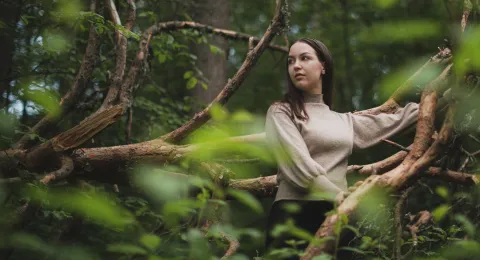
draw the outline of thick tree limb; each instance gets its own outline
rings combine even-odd
[[[282,8],[284,4],[284,0],[276,0],[276,7],[274,17],[270,25],[260,41],[248,54],[242,65],[232,79],[228,81],[226,85],[213,101],[202,111],[198,113],[188,122],[179,128],[166,135],[161,137],[164,141],[177,143],[182,140],[189,134],[200,127],[210,119],[210,110],[214,104],[224,105],[238,88],[256,63],[258,59],[275,35],[283,29],[285,21],[284,14]]]
[[[60,114],[55,117],[48,115],[43,118],[18,141],[15,146],[18,149],[23,149],[27,147],[30,140],[30,135],[34,133],[38,135],[43,135],[46,130],[51,126],[55,124],[66,114],[73,110],[88,86],[88,83],[91,77],[95,67],[96,60],[98,57],[100,42],[100,38],[95,29],[93,23],[90,27],[89,36],[85,54],[81,65],[74,82],[69,92],[66,93],[62,98],[60,102]],[[95,13],[96,7],[96,0],[91,0],[90,5],[90,11]]]
[[[146,31],[152,31],[152,37],[162,32],[166,32],[171,31],[182,29],[191,29],[199,31],[213,34],[218,35],[227,39],[237,40],[241,40],[249,42],[249,46],[252,46],[259,43],[260,39],[256,37],[250,35],[229,30],[221,29],[216,28],[208,25],[202,24],[196,22],[184,21],[171,21],[167,22],[162,22],[155,25],[151,27]],[[288,53],[288,47],[281,46],[269,43],[268,43],[266,47],[271,49],[285,53]]]

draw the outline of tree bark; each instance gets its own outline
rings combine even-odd
[[[197,57],[197,65],[203,74],[202,78],[206,80],[208,88],[204,89],[201,84],[197,84],[191,91],[196,100],[195,112],[202,110],[202,106],[209,104],[221,90],[228,77],[228,39],[219,36],[213,35],[207,44],[195,44],[193,47],[193,52]],[[215,27],[222,28],[230,28],[229,15],[229,2],[226,0],[200,0],[195,3],[194,15],[193,19],[201,23],[208,24]],[[214,54],[210,49],[210,44],[217,47],[224,53],[218,53]]]

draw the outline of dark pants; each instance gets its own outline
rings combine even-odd
[[[285,242],[287,240],[303,240],[289,233],[283,233],[278,237],[273,237],[271,234],[277,224],[285,224],[288,219],[292,219],[296,227],[300,228],[308,232],[313,236],[326,218],[325,213],[333,209],[333,203],[326,201],[309,201],[287,200],[283,200],[274,202],[270,211],[268,218],[266,233],[266,249],[268,250],[285,248],[289,248],[293,247]],[[293,213],[286,210],[284,206],[288,204],[297,204],[299,207],[299,211]],[[296,245],[297,249],[304,251],[308,245],[309,241],[303,244]],[[285,259],[298,259],[298,257],[291,257],[289,258],[282,258]]]

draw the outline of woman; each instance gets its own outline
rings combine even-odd
[[[347,191],[346,175],[349,156],[353,149],[369,147],[397,133],[415,122],[418,114],[418,104],[410,103],[394,114],[364,115],[355,115],[351,113],[337,113],[331,110],[333,86],[333,60],[326,46],[320,41],[308,38],[301,38],[290,47],[287,65],[287,78],[288,90],[283,100],[272,105],[267,112],[265,130],[268,144],[277,160],[279,168],[277,176],[278,190],[268,220],[266,248],[278,248],[289,247],[284,241],[296,238],[292,236],[282,236],[274,238],[271,233],[276,224],[284,224],[287,219],[293,219],[296,226],[314,234],[325,218],[325,213],[334,208],[332,203],[317,196],[311,196],[312,191],[335,197],[337,202],[341,202]],[[293,202],[300,205],[300,211],[293,213],[285,209],[285,205]],[[295,247],[303,251],[309,244],[305,243]]]

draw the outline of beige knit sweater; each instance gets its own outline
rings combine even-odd
[[[399,132],[412,124],[417,120],[418,110],[418,104],[410,103],[393,114],[365,115],[355,115],[351,113],[338,113],[330,110],[328,106],[324,104],[322,95],[305,95],[305,108],[309,116],[308,121],[302,121],[296,118],[292,119],[288,103],[276,103],[271,105],[267,113],[265,127],[267,144],[273,153],[278,163],[279,168],[277,176],[277,181],[279,186],[275,200],[319,200],[318,197],[308,196],[312,190],[318,192],[334,195],[341,191],[347,191],[346,175],[348,163],[348,158],[353,149],[367,148]]]

